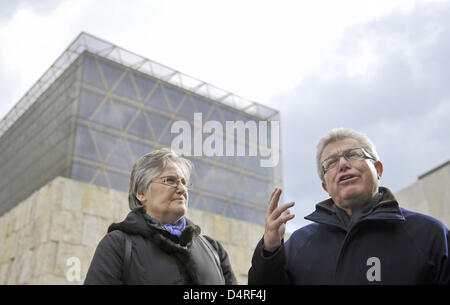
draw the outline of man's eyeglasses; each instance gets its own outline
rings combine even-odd
[[[370,159],[375,161],[375,158],[373,157],[367,152],[362,148],[354,148],[348,150],[344,152],[340,155],[334,155],[322,161],[321,164],[323,171],[324,174],[328,172],[329,170],[334,168],[338,166],[340,161],[340,158],[343,157],[348,161],[350,162],[355,161],[366,159]]]
[[[152,180],[151,182],[165,185],[170,187],[177,188],[181,184],[184,188],[189,189],[193,188],[192,187],[192,183],[187,183],[185,179],[181,179],[174,176],[166,176],[165,177],[161,177],[157,178],[162,180],[159,181],[156,181]]]

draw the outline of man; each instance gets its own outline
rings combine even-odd
[[[323,188],[331,198],[317,204],[315,212],[304,218],[314,222],[294,232],[286,243],[284,243],[285,224],[295,216],[288,211],[295,204],[292,202],[278,206],[281,191],[278,187],[272,192],[266,216],[265,233],[254,252],[248,280],[249,284],[450,284],[449,240],[450,236],[448,228],[434,218],[400,208],[395,198],[389,189],[378,186],[383,172],[383,166],[372,142],[364,135],[349,129],[332,129],[317,145],[317,165]]]

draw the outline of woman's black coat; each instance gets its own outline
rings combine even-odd
[[[113,224],[108,228],[108,233],[99,243],[87,274],[84,284],[148,284],[153,285],[194,284],[208,285],[237,284],[227,253],[220,243],[209,237],[200,235],[200,228],[187,219],[185,229],[179,238],[171,234],[161,225],[146,215],[142,209],[137,209],[130,212],[123,222]],[[127,235],[131,243],[131,256],[129,260],[129,267],[125,262],[126,241]]]

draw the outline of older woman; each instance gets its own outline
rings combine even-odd
[[[210,284],[214,285],[227,284],[237,284],[226,252],[220,243],[211,238],[200,234],[200,228],[185,217],[188,205],[189,193],[189,179],[192,168],[191,162],[166,149],[161,149],[143,156],[134,164],[131,174],[128,200],[131,211],[123,222],[113,224],[108,228],[108,233],[99,243],[87,274],[85,284]]]

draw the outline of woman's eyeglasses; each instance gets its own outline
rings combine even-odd
[[[156,181],[152,180],[151,182],[166,185],[173,188],[178,188],[180,184],[185,188],[187,189],[191,189],[192,187],[192,183],[188,183],[184,178],[180,178],[173,176],[167,176],[163,177],[159,177],[155,179],[161,179],[160,181]]]

